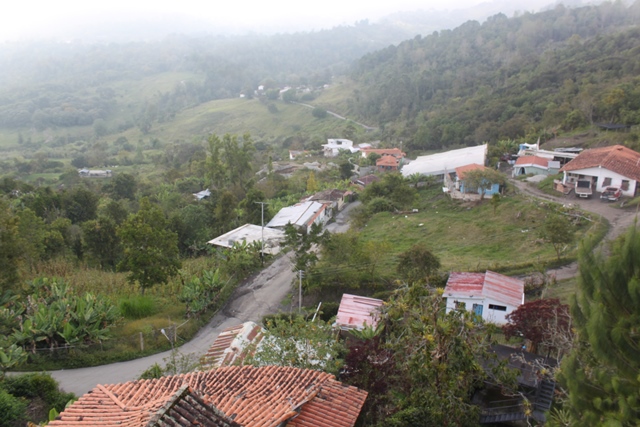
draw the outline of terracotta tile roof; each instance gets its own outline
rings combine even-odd
[[[379,316],[378,313],[379,308],[384,304],[382,300],[373,298],[364,297],[348,294],[343,294],[336,318],[335,325],[342,329],[360,329],[366,324],[373,327],[377,326]]]
[[[207,352],[202,358],[203,366],[207,369],[215,368],[221,366],[228,366],[241,364],[248,354],[248,351],[260,342],[264,336],[264,331],[262,327],[253,322],[245,322],[245,323],[228,328],[221,332]]]
[[[464,177],[465,173],[474,170],[484,170],[485,166],[476,163],[473,163],[466,165],[455,168],[456,174],[459,179],[464,179]]]
[[[506,276],[490,271],[484,273],[451,272],[444,291],[444,296],[465,297],[487,297],[500,302],[516,307],[523,303],[524,287],[524,282],[519,279]]]
[[[305,405],[299,416],[287,423],[287,427],[312,427],[317,426],[336,427],[352,425],[358,417],[360,410],[366,398],[367,394],[352,386],[348,386],[338,382],[334,381],[323,387],[313,400]]]
[[[243,427],[226,416],[216,408],[206,402],[202,396],[201,396],[190,387],[186,385],[180,388],[156,414],[151,419],[147,426],[152,427],[169,427],[189,425],[195,425],[205,427]]]
[[[536,165],[547,169],[549,163],[549,159],[544,158],[537,156],[522,156],[517,159],[515,164],[516,166],[529,165]]]
[[[392,156],[384,156],[376,160],[376,166],[390,166],[397,167],[399,163],[398,159]]]
[[[640,181],[640,153],[637,152],[621,145],[614,145],[614,146],[590,149],[586,150],[581,153],[574,159],[562,167],[561,172],[567,172],[580,170],[584,169],[601,167],[609,170],[629,178],[633,180]]]
[[[354,425],[367,393],[354,387],[345,387],[330,374],[313,370],[271,366],[258,368],[250,366],[231,366],[205,372],[196,372],[150,380],[140,380],[120,384],[100,385],[82,397],[50,423],[50,427],[87,427],[91,426],[116,427],[141,427],[157,425],[151,423],[164,420],[178,419],[180,413],[187,421],[182,420],[173,425],[182,426],[198,425],[189,420],[185,415],[216,414],[217,407],[220,426],[233,426],[230,421],[246,427],[276,427],[285,421],[297,416],[309,426],[350,427]],[[322,422],[314,423],[314,417],[319,413],[325,416]]]

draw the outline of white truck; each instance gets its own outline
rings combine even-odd
[[[592,184],[592,180],[577,180],[575,184],[575,192],[576,196],[583,198],[589,198],[593,195]]]

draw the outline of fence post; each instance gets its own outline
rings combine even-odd
[[[174,331],[173,336],[174,334],[173,340],[174,344],[177,343],[177,327],[175,324],[171,327],[173,327],[173,333]]]
[[[139,332],[140,342],[140,346],[142,353],[144,350],[144,344],[143,333],[141,332]]]

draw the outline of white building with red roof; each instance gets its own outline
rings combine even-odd
[[[524,303],[524,282],[519,279],[506,276],[490,271],[483,273],[455,272],[450,274],[443,296],[446,300],[446,306],[447,312],[457,309],[464,309],[474,312],[488,322],[502,325],[507,323],[506,316],[512,312]]]
[[[562,183],[566,186],[572,186],[576,181],[590,179],[595,191],[601,191],[607,187],[620,187],[623,195],[631,197],[635,195],[640,179],[640,153],[620,145],[596,148],[583,151],[574,159],[565,165],[559,170],[564,173]]]
[[[539,175],[550,175],[557,174],[560,169],[560,163],[559,161],[533,155],[535,156],[522,156],[517,159],[514,165],[513,172],[513,176],[528,175],[528,174]]]

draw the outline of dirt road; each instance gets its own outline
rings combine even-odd
[[[291,310],[291,304],[283,304],[291,290],[294,274],[291,270],[291,258],[288,254],[278,259],[257,275],[244,283],[238,288],[225,308],[220,312],[188,342],[178,349],[184,355],[193,354],[198,358],[207,351],[222,330],[247,321],[260,322],[264,315]],[[137,379],[143,372],[155,363],[163,366],[171,355],[170,350],[150,356],[125,362],[87,368],[53,371],[52,375],[60,384],[63,389],[79,396],[87,392],[99,384],[108,384],[124,382]],[[335,233],[345,232],[349,228],[348,219],[350,213],[360,202],[353,202],[338,214],[335,221],[327,226],[328,231]]]
[[[581,209],[601,216],[608,220],[610,227],[604,241],[611,241],[620,235],[634,223],[638,216],[638,212],[635,210],[619,209],[620,202],[612,203],[600,201],[599,194],[595,194],[592,198],[586,199],[576,198],[573,194],[569,196],[551,196],[537,189],[536,185],[518,180],[510,180],[520,192],[531,195],[538,198],[553,201],[565,205],[571,204]],[[573,277],[577,275],[577,263],[574,262],[566,266],[548,271],[549,274],[555,275],[557,280],[561,280]]]

